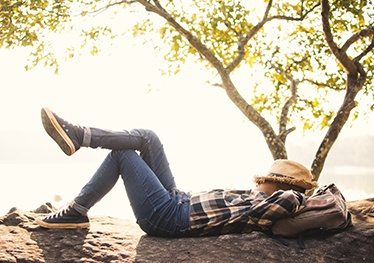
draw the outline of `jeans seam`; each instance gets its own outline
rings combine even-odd
[[[155,213],[158,217],[164,221],[165,221],[161,215],[162,214],[159,214],[158,210],[155,209],[155,205],[153,201],[149,198],[148,199],[149,201],[152,205],[152,213]],[[126,152],[124,152],[123,156],[132,166],[134,168],[134,164],[131,160],[127,155]],[[144,191],[147,195],[148,198],[149,194],[149,193],[143,183],[144,182],[140,182]],[[139,178],[137,169],[134,169],[133,169],[137,175],[137,180],[140,181]],[[127,150],[122,150],[124,151],[126,151]]]

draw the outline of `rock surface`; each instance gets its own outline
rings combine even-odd
[[[34,219],[41,214],[13,209],[6,215],[0,218],[0,262],[49,262],[53,263],[64,262],[197,262],[317,262],[374,262],[373,244],[374,238],[374,198],[348,203],[353,217],[354,227],[323,240],[318,240],[314,238],[305,240],[306,249],[300,249],[296,240],[288,239],[286,245],[259,232],[254,232],[250,234],[195,238],[178,238],[172,239],[146,236],[134,222],[109,217],[91,217],[91,228],[87,230],[48,230],[40,228],[34,223]]]

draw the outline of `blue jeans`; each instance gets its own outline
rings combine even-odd
[[[151,235],[174,237],[183,236],[187,236],[189,232],[189,226],[190,202],[189,197],[186,193],[178,191],[162,145],[158,137],[153,131],[147,130],[137,130],[116,132],[92,128],[90,128],[91,135],[90,147],[95,148],[100,147],[112,150],[105,159],[92,178],[82,189],[80,193],[74,200],[75,207],[79,211],[85,213],[111,190],[121,175],[124,182],[128,197],[138,224],[142,230]]]

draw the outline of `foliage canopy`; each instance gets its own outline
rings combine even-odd
[[[294,0],[284,1],[276,0],[250,1],[228,0],[187,1],[155,0],[122,1],[107,0],[103,1],[95,0],[30,0],[5,0],[0,3],[1,15],[0,47],[11,48],[18,46],[30,46],[34,48],[31,54],[32,59],[29,69],[41,63],[54,68],[57,73],[59,61],[52,46],[53,35],[74,31],[79,32],[81,41],[67,43],[65,58],[71,58],[88,49],[93,56],[101,50],[100,44],[120,36],[130,30],[135,37],[143,35],[146,41],[152,41],[164,54],[164,59],[170,63],[165,73],[178,73],[187,61],[203,65],[216,76],[209,81],[225,90],[229,98],[247,118],[261,130],[274,158],[287,158],[285,143],[287,135],[298,126],[304,129],[327,129],[326,136],[317,152],[312,171],[317,180],[328,152],[349,117],[357,117],[360,112],[365,113],[374,108],[372,103],[355,111],[357,95],[361,98],[373,97],[373,78],[374,64],[371,60],[374,44],[374,6],[372,0],[346,0],[338,1]],[[245,75],[247,81],[234,81],[236,75]],[[117,17],[116,23],[110,22],[109,17]],[[278,124],[278,130],[274,129],[274,123]]]

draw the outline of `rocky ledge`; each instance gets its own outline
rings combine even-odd
[[[297,240],[289,239],[283,243],[260,232],[254,232],[249,234],[194,238],[176,238],[172,239],[147,236],[138,227],[134,222],[108,217],[91,217],[91,228],[87,230],[49,230],[38,227],[34,222],[35,218],[41,214],[33,212],[27,212],[14,209],[0,219],[0,262],[70,262],[191,262],[350,262],[374,262],[373,246],[374,242],[374,198],[348,203],[353,217],[354,226],[341,233],[336,234],[325,239],[309,238],[305,240],[306,249],[299,248]]]

